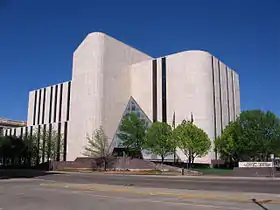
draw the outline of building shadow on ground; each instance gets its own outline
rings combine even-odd
[[[1,169],[0,172],[0,180],[6,179],[23,178],[33,178],[43,176],[56,174],[60,174],[61,173],[56,173],[47,171],[37,170],[15,169]]]

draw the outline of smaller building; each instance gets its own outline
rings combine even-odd
[[[9,129],[21,127],[25,127],[27,124],[27,122],[26,121],[12,120],[7,119],[3,118],[0,118],[0,136],[4,136],[5,132],[9,131],[7,130]]]

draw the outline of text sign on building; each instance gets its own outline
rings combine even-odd
[[[238,164],[240,168],[256,168],[260,167],[258,168],[265,167],[274,167],[274,166],[273,162],[239,162]]]

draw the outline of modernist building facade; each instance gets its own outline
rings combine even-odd
[[[171,124],[174,112],[176,113],[176,124],[181,123],[183,119],[189,119],[192,112],[194,119],[194,123],[208,134],[211,140],[221,134],[222,129],[240,113],[240,95],[238,74],[208,52],[200,51],[186,51],[158,58],[154,58],[131,47],[103,33],[98,32],[89,34],[74,52],[73,59],[72,80],[67,82],[35,90],[29,93],[28,118],[27,127],[7,131],[7,135],[24,135],[28,132],[32,133],[35,128],[40,132],[55,128],[63,137],[65,144],[62,160],[72,160],[81,156],[87,143],[87,135],[91,135],[94,130],[102,126],[111,143],[112,147],[118,147],[120,143],[116,136],[122,117],[127,113],[133,111],[140,117],[150,122],[161,121]],[[215,156],[212,150],[207,156],[195,160],[202,163],[210,163]],[[185,156],[178,148],[177,157],[183,161],[187,160]],[[158,157],[144,153],[144,157],[148,159],[154,159]]]

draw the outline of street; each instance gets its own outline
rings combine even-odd
[[[64,183],[39,179],[9,179],[0,181],[0,210],[28,210],[32,209],[49,210],[75,210],[79,209],[86,210],[107,210],[112,209],[119,210],[128,209],[141,210],[145,209],[162,210],[169,210],[170,208],[178,210],[211,210],[218,209],[235,210],[239,209],[246,210],[251,210],[266,209],[273,210],[280,209],[280,200],[278,195],[272,194],[253,194],[220,192],[214,191],[210,193],[206,191],[190,191],[175,189],[158,188],[128,187],[116,185],[92,184],[82,184]]]
[[[180,177],[150,176],[142,176],[120,175],[113,175],[98,173],[59,173],[57,174],[53,174],[37,177],[38,179],[47,180],[70,183],[89,184],[93,184],[126,185],[142,187],[165,188],[174,189],[197,190],[217,191],[238,192],[270,193],[280,193],[280,179],[273,179],[269,178],[265,179],[236,179],[228,177],[229,178],[214,178],[216,179],[205,177]]]

